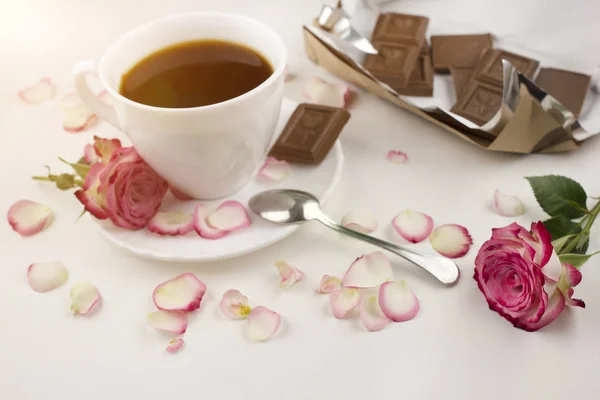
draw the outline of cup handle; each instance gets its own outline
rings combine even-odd
[[[97,67],[97,62],[90,60],[85,60],[76,64],[73,70],[73,74],[75,89],[78,94],[87,107],[97,115],[108,122],[121,131],[121,129],[118,117],[114,109],[100,100],[97,95],[98,94],[93,93],[88,84],[87,79],[88,75],[93,74],[98,76]]]

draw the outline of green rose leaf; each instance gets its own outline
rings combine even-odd
[[[70,166],[77,174],[79,176],[84,180],[91,167],[90,165],[77,163],[75,164],[70,163],[67,161],[59,157],[59,160],[64,163]]]
[[[75,186],[75,177],[71,174],[64,173],[59,175],[55,177],[55,183],[58,189],[62,190],[66,190],[71,189]]]
[[[554,217],[561,215],[569,219],[578,218],[583,216],[588,212],[586,204],[587,194],[581,185],[572,179],[563,176],[553,175],[546,175],[548,176],[526,177],[532,188],[537,201],[544,211],[551,216]]]
[[[554,241],[560,238],[571,234],[575,234],[581,232],[581,228],[578,224],[563,216],[559,215],[542,222],[551,235],[552,240]]]
[[[594,253],[585,255],[586,254],[574,254],[572,253],[559,255],[559,260],[560,258],[561,263],[565,263],[570,264],[574,267],[578,269],[584,264],[593,256],[600,253],[600,251]]]

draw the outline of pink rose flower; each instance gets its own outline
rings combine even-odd
[[[482,245],[476,258],[474,278],[485,297],[491,310],[495,311],[518,328],[528,331],[535,331],[553,322],[564,309],[566,305],[585,307],[584,301],[572,299],[573,289],[581,280],[581,273],[569,264],[561,264],[552,247],[550,234],[541,222],[532,223],[530,231],[515,223],[505,227],[492,230],[492,237]]]
[[[105,164],[98,162],[92,166],[86,177],[83,190],[78,190],[75,195],[84,206],[86,210],[99,219],[109,219],[117,226],[127,229],[135,230],[143,228],[156,213],[168,189],[168,183],[155,173],[138,154],[133,147],[125,147],[112,150],[110,160]]]

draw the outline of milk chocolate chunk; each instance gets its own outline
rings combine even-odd
[[[487,49],[477,64],[473,77],[476,80],[496,85],[503,86],[503,72],[502,59],[511,63],[517,71],[528,78],[532,78],[539,64],[539,62],[530,58],[503,50],[497,49]]]
[[[458,99],[469,81],[473,73],[474,69],[468,67],[464,68],[460,67],[451,67],[450,70],[453,83],[455,90],[456,98]]]
[[[415,66],[410,76],[406,87],[397,89],[398,93],[402,95],[410,96],[429,97],[433,96],[433,83],[434,75],[432,63],[428,43],[424,42]]]
[[[500,87],[483,82],[471,80],[463,90],[457,102],[451,110],[454,113],[464,117],[481,126],[487,122],[496,114],[500,107],[502,102],[502,88]]]
[[[591,81],[591,76],[565,70],[550,68],[542,68],[538,74],[535,81],[537,85],[557,100],[577,117],[579,116],[587,93],[589,89]]]
[[[449,72],[451,68],[474,68],[477,64],[483,51],[493,47],[492,38],[490,34],[471,34],[469,35],[454,35],[432,36],[431,42],[433,65],[436,72],[445,73]]]
[[[350,113],[346,109],[324,106],[315,104],[303,103],[297,107],[274,146],[271,149],[269,155],[280,160],[305,164],[320,164],[329,152],[350,117]]]
[[[366,55],[364,67],[379,80],[387,84],[396,90],[406,87],[419,57],[420,50],[424,42],[429,19],[425,17],[415,15],[392,13],[379,15],[373,34],[371,42],[382,55]]]

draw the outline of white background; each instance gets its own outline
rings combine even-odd
[[[365,206],[372,210],[381,225],[376,235],[388,238],[391,218],[406,207],[429,213],[437,223],[461,223],[470,229],[475,243],[468,255],[458,261],[463,277],[458,286],[448,290],[406,263],[392,258],[397,278],[407,279],[421,300],[421,312],[414,321],[391,325],[379,333],[366,333],[357,320],[338,321],[329,314],[327,298],[313,294],[322,273],[342,274],[354,258],[373,249],[312,224],[266,250],[237,259],[205,264],[178,264],[144,260],[124,252],[105,241],[86,218],[74,223],[81,209],[73,195],[30,180],[31,175],[44,173],[44,163],[59,171],[58,155],[75,160],[94,135],[120,135],[105,122],[78,136],[63,132],[57,104],[60,96],[72,90],[70,69],[80,59],[100,57],[104,49],[124,32],[152,18],[185,11],[216,10],[243,13],[274,26],[288,45],[291,70],[299,76],[286,87],[286,96],[300,102],[303,84],[312,74],[335,80],[305,58],[300,25],[311,22],[320,8],[320,0],[197,0],[9,1],[0,1],[0,131],[3,141],[0,151],[0,210],[6,210],[17,199],[28,198],[46,203],[55,211],[56,221],[46,232],[24,240],[5,223],[0,229],[0,398],[5,399],[288,399],[597,399],[600,364],[600,261],[594,259],[583,268],[583,281],[576,289],[576,297],[586,300],[587,308],[566,310],[553,325],[536,333],[520,332],[490,310],[472,278],[473,258],[492,228],[513,222],[489,210],[494,188],[519,195],[531,211],[516,220],[524,224],[545,217],[536,204],[523,175],[566,174],[581,182],[591,196],[599,196],[600,142],[595,137],[573,154],[524,156],[486,152],[368,94],[360,93],[341,139],[346,157],[342,179],[325,208],[337,220],[352,206]],[[500,27],[502,19],[518,15],[518,21],[499,33],[550,32],[544,50],[594,65],[600,63],[598,8],[593,1],[421,1],[422,13],[466,23],[480,18],[482,26]],[[191,317],[184,350],[174,356],[163,352],[168,338],[146,327],[146,313],[153,310],[150,295],[155,285],[184,271],[194,271],[209,288],[200,310]],[[256,305],[262,304],[284,315],[281,331],[269,342],[251,343],[244,338],[244,322],[227,321],[216,308],[222,292],[237,287]],[[27,286],[26,270],[29,263],[54,259],[62,261],[71,273],[68,284],[52,293],[38,295]],[[104,296],[104,303],[94,316],[77,318],[69,314],[69,286],[83,279],[95,283]],[[54,79],[60,91],[54,100],[37,107],[28,107],[17,100],[17,91],[44,76]],[[283,258],[306,272],[305,280],[287,291],[279,290],[273,261]],[[384,157],[390,148],[408,152],[411,163],[400,166],[389,164]],[[600,249],[600,238],[593,234],[590,249]],[[567,20],[564,37],[556,31]]]

